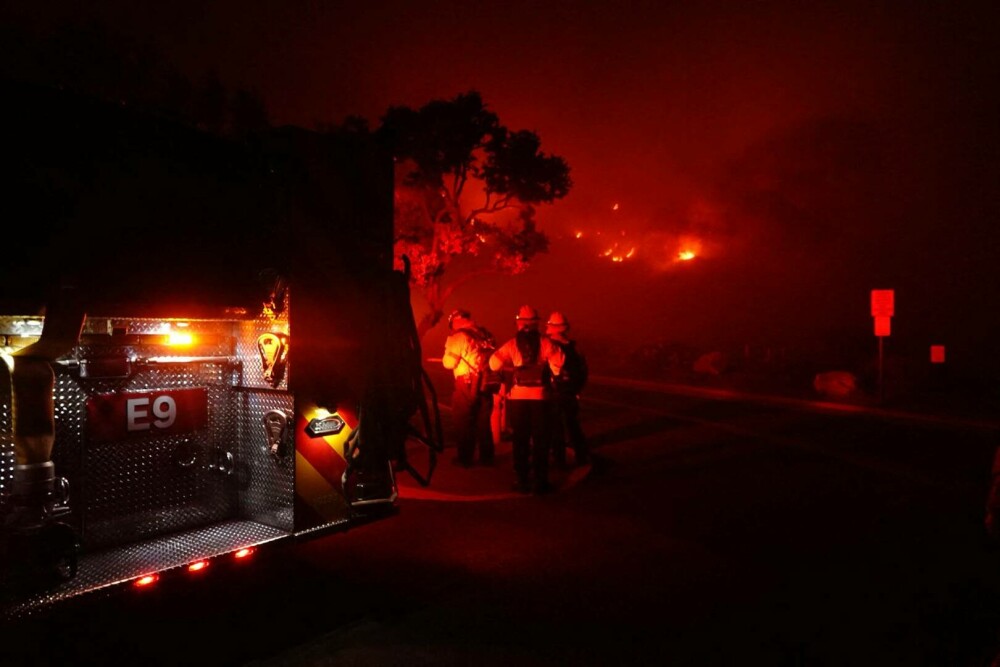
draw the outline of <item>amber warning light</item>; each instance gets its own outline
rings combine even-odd
[[[192,334],[188,332],[175,332],[177,331],[168,333],[166,343],[171,346],[188,346],[192,344],[193,340]]]

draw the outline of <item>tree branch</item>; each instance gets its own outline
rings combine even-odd
[[[456,174],[456,183],[453,200],[456,204],[460,201],[461,194],[464,189],[466,182],[467,184],[468,170],[464,164]]]
[[[526,207],[524,205],[513,201],[511,196],[505,196],[492,205],[488,205],[478,208],[472,209],[466,219],[470,219],[481,214],[490,214],[499,212],[508,209],[516,209],[520,210]]]

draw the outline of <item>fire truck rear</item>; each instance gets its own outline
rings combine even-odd
[[[47,91],[28,91],[7,124],[20,134],[6,139],[20,160],[5,192],[13,214],[29,203],[41,208],[42,227],[25,220],[24,243],[2,273],[8,298],[0,311],[0,600],[5,618],[27,616],[96,593],[144,585],[183,569],[239,558],[267,545],[324,534],[395,514],[397,507],[396,472],[406,468],[404,442],[415,436],[436,451],[440,448],[429,413],[406,275],[392,269],[392,159],[362,137],[323,135],[287,127],[260,136],[249,151],[114,108],[73,108],[78,136],[54,124],[69,117],[64,100]]]

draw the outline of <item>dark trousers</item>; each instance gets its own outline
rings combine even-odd
[[[552,403],[553,411],[552,424],[553,428],[552,445],[553,458],[557,462],[561,463],[565,462],[567,444],[574,451],[576,463],[586,463],[589,459],[589,448],[580,421],[580,407],[578,397],[574,394],[556,395]]]
[[[454,391],[452,397],[452,412],[457,438],[457,456],[461,462],[471,464],[474,458],[477,442],[479,447],[479,458],[481,462],[492,462],[494,457],[494,445],[491,424],[491,417],[493,405],[493,395],[486,393],[479,393],[476,381],[467,381],[468,376],[455,378]]]
[[[533,481],[535,485],[547,485],[549,481],[548,466],[551,432],[551,406],[549,400],[507,399],[508,421],[512,430],[512,444],[514,468],[519,482],[527,484]]]

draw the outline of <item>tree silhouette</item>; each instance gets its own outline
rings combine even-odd
[[[449,100],[434,100],[416,110],[406,107],[390,107],[376,132],[391,148],[396,159],[395,226],[394,251],[398,268],[409,262],[411,288],[423,295],[429,310],[418,323],[418,334],[422,337],[442,319],[447,301],[456,288],[474,278],[489,273],[514,274],[525,271],[535,256],[548,250],[548,237],[536,227],[536,205],[549,204],[567,195],[572,185],[566,160],[541,152],[539,135],[529,130],[511,131],[500,123],[496,114],[486,108],[479,92],[471,91]]]

